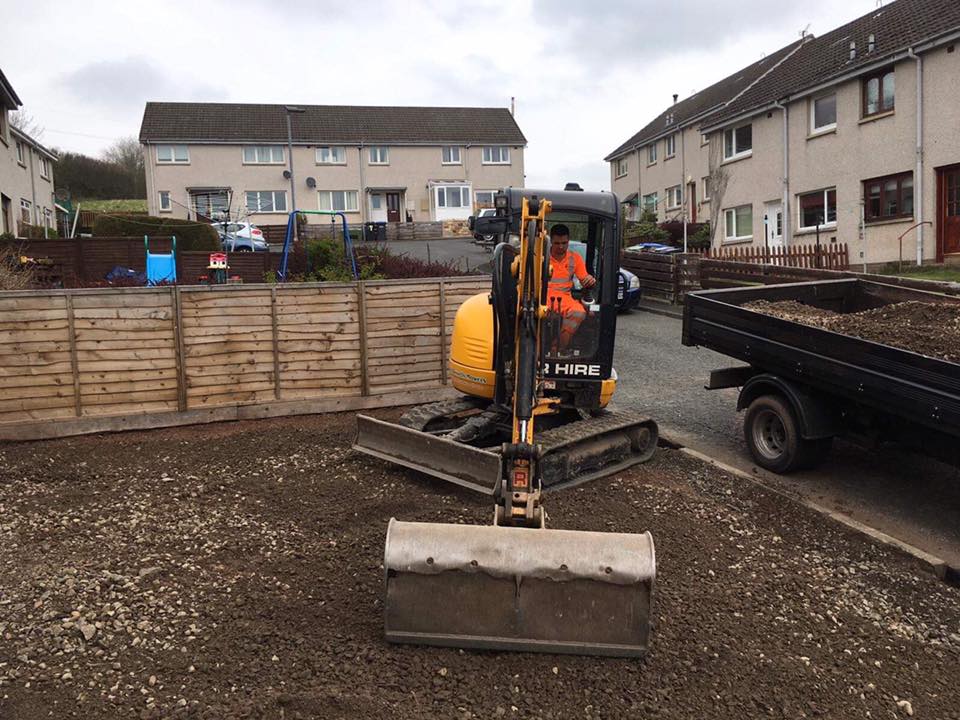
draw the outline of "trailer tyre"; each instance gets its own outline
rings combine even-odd
[[[807,464],[811,458],[812,445],[801,437],[800,426],[793,408],[781,395],[763,395],[754,399],[748,407],[744,421],[744,434],[746,443],[752,456],[757,464],[770,471],[783,474],[800,468]]]

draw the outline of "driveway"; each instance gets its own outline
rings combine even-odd
[[[685,446],[759,477],[765,482],[839,512],[944,559],[955,568],[960,567],[960,471],[918,455],[893,449],[867,450],[839,441],[821,468],[783,477],[756,468],[742,438],[742,414],[736,412],[737,389],[707,391],[703,389],[711,369],[737,365],[737,361],[705,349],[684,347],[681,343],[681,320],[645,312],[636,312],[619,318],[616,363],[620,378],[615,404],[646,412],[660,424],[663,434]]]
[[[479,269],[484,272],[489,272],[489,265],[492,256],[491,251],[475,244],[472,237],[464,238],[457,237],[434,240],[394,241],[385,242],[385,246],[390,252],[398,255],[403,254],[426,261],[451,263],[463,271],[468,272]],[[361,242],[357,247],[363,247]]]

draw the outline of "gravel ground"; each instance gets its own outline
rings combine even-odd
[[[960,304],[907,301],[858,312],[842,314],[793,301],[759,301],[743,304],[744,308],[781,318],[884,344],[952,362],[960,362]]]
[[[0,445],[0,718],[201,718],[614,717],[689,718],[775,717],[960,718],[960,592],[915,569],[907,559],[787,502],[674,451],[662,450],[653,462],[622,475],[547,498],[554,527],[619,531],[652,530],[657,542],[659,567],[652,649],[643,661],[388,646],[382,639],[382,543],[388,518],[484,523],[490,510],[482,498],[351,452],[352,413],[18,444]]]

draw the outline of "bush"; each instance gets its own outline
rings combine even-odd
[[[628,245],[638,242],[653,242],[666,243],[670,241],[670,233],[663,229],[655,222],[640,221],[628,223],[624,235],[625,244]]]
[[[691,249],[703,250],[711,248],[711,228],[709,222],[701,224],[697,231],[688,237],[688,248]]]
[[[146,215],[96,215],[92,233],[94,237],[129,237],[146,235],[160,237],[176,236],[178,250],[189,251],[215,251],[220,249],[221,244],[218,234],[212,225],[174,218],[163,218]]]

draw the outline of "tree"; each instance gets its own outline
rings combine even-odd
[[[709,150],[709,174],[707,180],[710,199],[710,221],[709,225],[712,231],[717,232],[721,226],[719,222],[723,199],[729,179],[729,174],[726,168],[722,163],[722,136],[716,136],[710,137]],[[718,238],[717,246],[722,242],[722,238]]]
[[[130,198],[141,198],[146,196],[145,181],[145,174],[143,150],[138,140],[131,135],[117,140],[102,152],[102,159],[119,168],[129,179],[131,190]]]
[[[33,116],[23,109],[10,112],[8,116],[10,125],[16,128],[38,142],[42,137],[45,131],[43,125]]]

